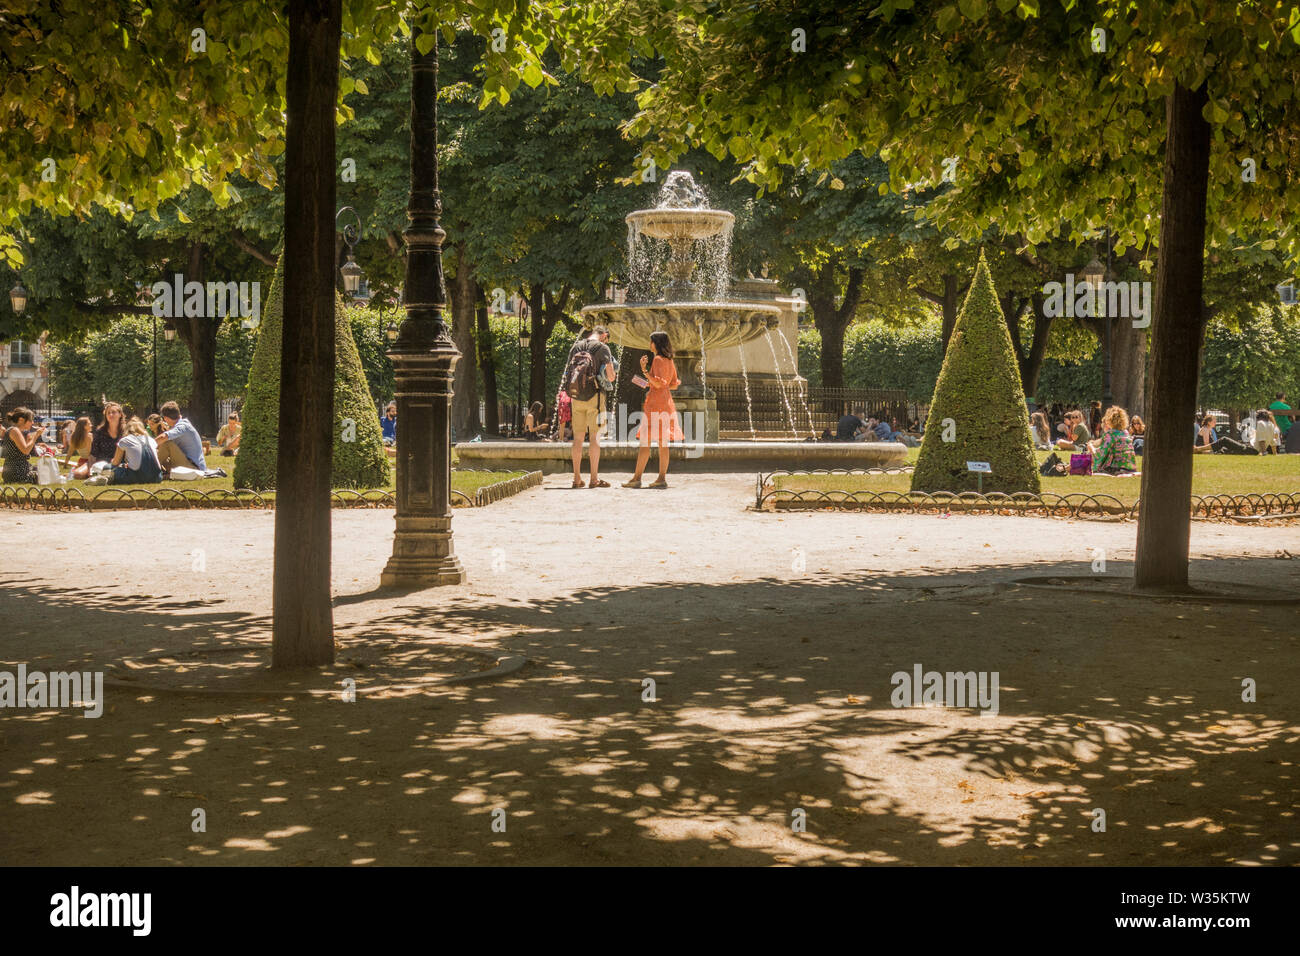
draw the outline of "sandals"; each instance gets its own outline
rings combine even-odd
[[[666,489],[669,487],[665,479],[660,478],[646,487],[653,489]]]
[[[606,488],[611,487],[609,482],[602,479],[598,479],[590,483],[589,487],[594,488]]]
[[[629,488],[642,488],[642,481],[638,478],[634,478],[624,483],[623,482],[622,487]]]
[[[581,488],[586,488],[586,483],[581,479],[575,479],[571,487],[574,489]]]

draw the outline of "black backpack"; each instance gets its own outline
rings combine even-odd
[[[565,391],[575,401],[588,401],[597,395],[598,386],[595,367],[590,350],[581,349],[576,353],[566,379]]]
[[[1067,474],[1068,468],[1054,451],[1040,466],[1039,471],[1041,476],[1061,476]]]

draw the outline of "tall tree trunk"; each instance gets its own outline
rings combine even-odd
[[[476,363],[467,357],[475,355],[475,313],[477,284],[472,265],[467,258],[463,241],[456,243],[456,270],[454,278],[447,289],[452,311],[452,337],[458,349],[466,359],[458,363],[454,375],[452,409],[452,426],[459,441],[467,440],[480,433],[478,388]]]
[[[523,326],[525,332],[529,337],[529,346],[524,360],[526,364],[523,376],[523,394],[521,398],[522,406],[519,416],[521,421],[531,402],[540,400],[545,402],[545,337],[543,333],[545,324],[546,300],[544,287],[539,284],[527,287],[528,319]]]
[[[1129,414],[1146,415],[1144,382],[1147,356],[1147,330],[1133,328],[1131,319],[1115,318],[1112,327],[1112,388],[1115,404],[1125,409]]]
[[[943,288],[941,305],[942,311],[942,350],[945,355],[955,324],[958,312],[958,277],[954,274],[946,274],[942,276]]]
[[[844,299],[838,308],[833,304],[836,289],[835,274],[838,260],[834,259],[817,271],[808,301],[813,313],[814,324],[820,334],[821,342],[820,362],[823,387],[844,387],[844,343],[846,330],[854,317],[861,299],[862,280],[866,271],[858,265],[849,269]]]
[[[476,352],[477,362],[482,375],[485,410],[485,432],[491,435],[498,435],[500,431],[497,377],[492,333],[490,329],[487,303],[484,289],[476,281],[475,286],[475,306],[477,331]]]
[[[1029,350],[1021,362],[1022,383],[1027,397],[1035,397],[1044,358],[1047,348],[1050,331],[1054,318],[1043,315],[1044,298],[1041,293],[1036,293],[1031,296],[1031,306],[1034,323],[1032,339]]]
[[[1140,588],[1184,590],[1188,583],[1192,467],[1191,430],[1196,408],[1199,351],[1204,327],[1203,302],[1203,258],[1211,129],[1201,113],[1208,99],[1204,84],[1194,92],[1177,83],[1165,102],[1167,123],[1161,225],[1156,291],[1148,430],[1144,454],[1134,585]]]
[[[191,336],[184,338],[191,356],[191,392],[189,406],[189,418],[201,435],[215,437],[218,427],[216,423],[215,370],[218,325],[216,320],[205,318],[191,318]],[[165,397],[160,396],[160,401],[166,401]]]
[[[200,434],[214,437],[217,430],[215,407],[215,367],[217,332],[221,318],[207,315],[205,306],[203,315],[186,317],[178,304],[173,310],[173,325],[190,353],[191,365],[191,389],[187,405],[188,417]],[[204,242],[191,242],[189,249],[185,277],[186,282],[194,281],[204,285],[206,281],[206,250]],[[176,396],[160,396],[160,402],[175,400]]]
[[[332,465],[333,395],[335,364],[335,120],[342,21],[341,0],[290,0],[285,179],[284,314],[282,338],[273,589],[273,667],[328,665],[334,660],[330,587],[331,549],[330,480]]]
[[[941,333],[942,348],[944,355],[956,321],[959,305],[959,297],[962,291],[958,285],[958,278],[956,274],[942,274],[942,292],[938,293],[927,290],[920,286],[913,286],[913,291],[923,298],[939,306],[942,314]],[[1013,331],[1013,342],[1017,336]]]

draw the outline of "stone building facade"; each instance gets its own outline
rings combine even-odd
[[[49,403],[49,370],[44,351],[45,335],[36,341],[12,340],[0,344],[0,413],[6,414],[15,407],[24,406],[31,408],[40,416]]]

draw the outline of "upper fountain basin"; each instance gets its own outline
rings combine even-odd
[[[697,301],[693,302],[604,304],[585,307],[581,311],[586,326],[605,325],[612,341],[619,346],[650,350],[650,334],[658,330],[666,331],[676,351],[691,353],[740,345],[778,327],[781,310],[778,306],[746,302]]]
[[[721,233],[730,227],[734,220],[733,214],[727,211],[702,208],[667,208],[660,208],[637,210],[625,216],[627,224],[641,234],[655,238],[672,240],[693,239],[704,239]]]

